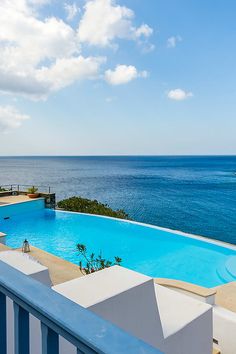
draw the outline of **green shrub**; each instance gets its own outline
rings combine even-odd
[[[123,210],[112,210],[107,204],[103,204],[101,203],[96,200],[91,200],[79,197],[72,197],[58,202],[58,207],[63,209],[67,211],[71,211],[85,213],[101,215],[118,218],[123,219],[128,219],[128,214]]]
[[[102,253],[97,256],[93,253],[90,255],[87,254],[87,249],[85,245],[81,244],[77,244],[77,249],[79,253],[79,256],[83,258],[82,259],[79,264],[80,269],[83,274],[90,274],[103,269],[108,268],[115,265],[121,265],[122,259],[119,257],[114,257],[114,261],[111,261],[106,259],[102,257]]]

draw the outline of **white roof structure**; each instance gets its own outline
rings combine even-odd
[[[130,290],[130,289],[149,282],[150,282],[151,287],[153,282],[151,278],[142,274],[129,270],[123,267],[117,266],[112,266],[114,267],[107,268],[101,271],[87,275],[83,277],[74,279],[70,281],[54,286],[54,290],[60,293],[69,298],[73,301],[79,304],[84,307],[89,307],[94,305],[120,293]]]
[[[108,320],[167,354],[177,353],[178,354],[212,354],[212,307],[209,305],[155,284],[152,278],[146,276],[119,266],[115,266],[95,273],[78,278],[53,287],[54,290],[78,304],[89,309],[98,315]]]

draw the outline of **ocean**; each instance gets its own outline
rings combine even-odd
[[[75,195],[98,200],[109,205],[115,209],[124,209],[133,220],[152,224],[167,228],[209,237],[236,244],[236,156],[127,156],[94,157],[0,157],[0,185],[10,184],[50,186],[56,194],[58,200]]]

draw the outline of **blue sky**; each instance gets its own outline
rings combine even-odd
[[[36,0],[12,0],[11,4],[5,0],[0,3],[0,19],[1,27],[0,42],[2,50],[0,61],[0,155],[54,155],[191,154],[236,154],[236,74],[235,70],[236,48],[235,1],[157,0],[80,0],[76,1]]]

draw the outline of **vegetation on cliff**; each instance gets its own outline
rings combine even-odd
[[[118,218],[123,219],[128,219],[128,214],[123,210],[122,209],[118,210],[114,210],[107,205],[97,201],[98,200],[92,200],[74,196],[70,198],[59,201],[57,205],[58,207],[64,209],[62,210],[77,212],[93,214],[101,215]]]

